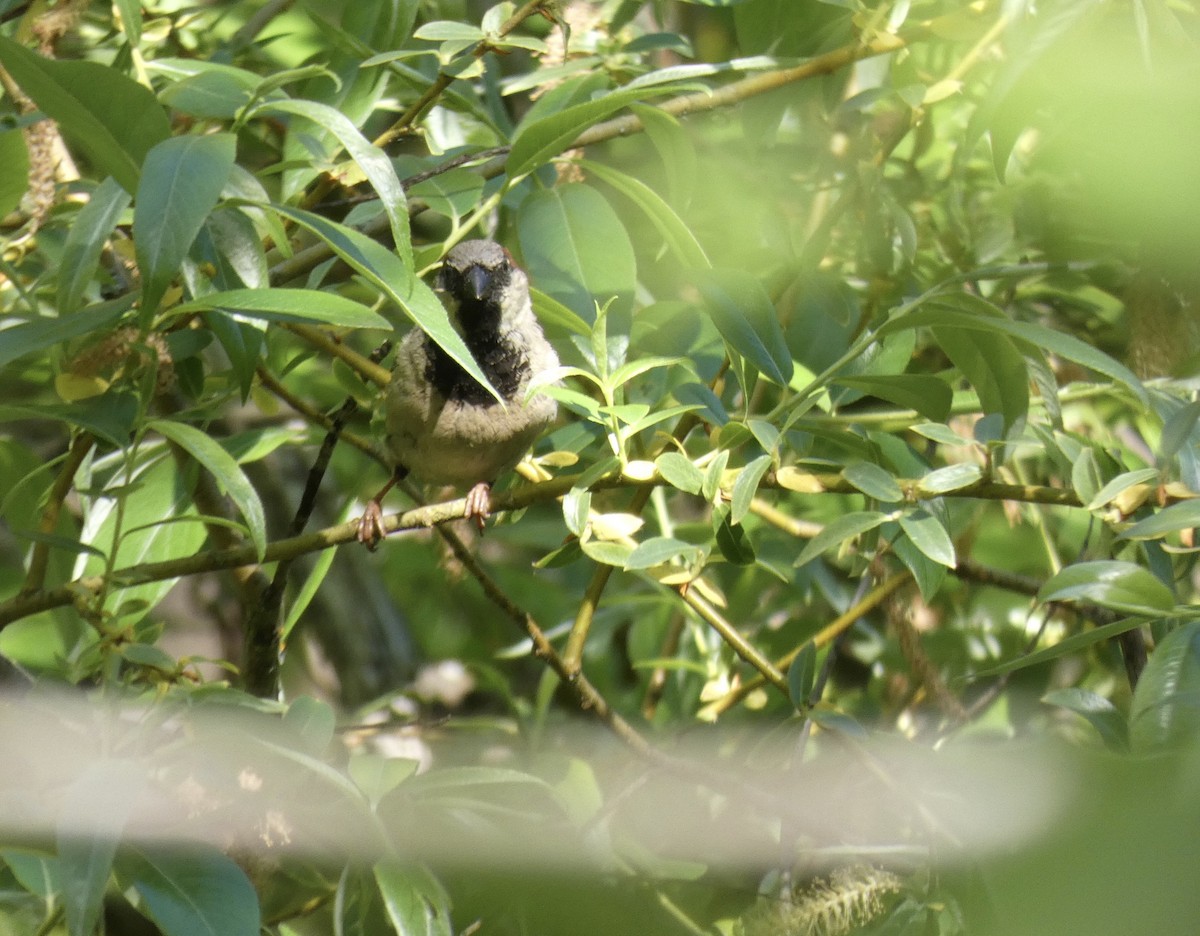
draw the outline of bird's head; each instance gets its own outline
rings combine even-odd
[[[504,247],[490,240],[470,240],[458,244],[446,256],[437,277],[436,286],[448,298],[447,306],[465,330],[480,327],[502,327],[505,321],[523,317],[529,307],[528,279]]]

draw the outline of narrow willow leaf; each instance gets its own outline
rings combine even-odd
[[[1068,566],[1049,579],[1038,592],[1039,602],[1066,601],[1092,603],[1124,613],[1149,616],[1160,616],[1173,610],[1175,602],[1171,590],[1149,571],[1133,563],[1113,560],[1101,560],[1079,563]]]
[[[122,214],[131,202],[131,195],[111,177],[104,180],[93,192],[88,202],[77,214],[68,232],[58,273],[58,289],[56,304],[60,314],[67,314],[76,310],[95,274],[101,254]]]
[[[695,561],[700,555],[700,548],[694,544],[671,537],[652,537],[640,543],[628,556],[623,567],[627,570],[638,570],[651,568],[671,561],[680,557],[687,562]]]
[[[154,312],[187,255],[206,218],[216,204],[230,175],[235,160],[236,142],[232,133],[200,136],[181,136],[159,143],[146,157],[136,195],[133,229],[136,255],[142,278],[142,314],[147,317]]]
[[[912,513],[901,516],[899,520],[901,528],[915,546],[926,556],[933,561],[949,568],[956,566],[956,557],[953,543],[945,528],[937,517],[922,509],[918,509]]]
[[[867,496],[884,503],[895,503],[903,500],[904,494],[892,474],[880,466],[869,462],[857,462],[844,468],[841,474],[852,485]]]
[[[1124,618],[1124,619],[1070,636],[1052,646],[977,672],[971,675],[972,679],[990,678],[1044,663],[1079,652],[1095,644],[1139,627],[1145,622],[1139,618]]]
[[[918,481],[918,491],[927,494],[941,494],[963,489],[981,481],[984,475],[981,466],[970,463],[959,463],[929,472]]]
[[[1170,505],[1157,513],[1132,525],[1120,534],[1120,538],[1138,540],[1154,539],[1176,531],[1193,528],[1200,525],[1200,499],[1193,499]]]
[[[816,645],[810,640],[805,643],[789,667],[787,677],[790,701],[795,709],[802,710],[808,706],[816,678]]]
[[[222,309],[250,317],[274,321],[314,323],[353,328],[391,329],[391,323],[376,312],[359,303],[336,294],[317,290],[275,288],[271,289],[238,289],[208,294],[177,308],[180,313],[197,309]]]
[[[159,419],[148,420],[147,428],[156,431],[182,448],[208,470],[234,501],[246,522],[249,533],[259,559],[263,556],[266,546],[265,516],[259,496],[233,457],[203,431],[187,424]]]
[[[763,455],[754,459],[739,472],[731,492],[731,500],[730,521],[734,524],[740,524],[750,509],[752,501],[764,476],[771,469],[772,461],[770,455]]]
[[[403,865],[391,859],[376,863],[373,872],[386,913],[396,934],[400,936],[452,936],[454,930],[451,922],[449,899],[435,877],[419,865]]]
[[[279,100],[266,103],[254,113],[281,112],[306,118],[334,135],[374,188],[388,217],[395,248],[411,275],[414,267],[409,216],[405,192],[391,160],[384,151],[370,143],[348,118],[337,109],[326,104],[308,100]]]
[[[57,122],[61,131],[75,142],[101,173],[111,175],[129,192],[137,190],[140,167],[152,147],[171,138],[171,128],[167,113],[150,90],[113,67],[90,61],[60,61],[44,58],[7,38],[0,36],[0,63],[43,112]]]
[[[863,511],[844,514],[828,524],[807,543],[794,565],[801,567],[833,546],[840,546],[843,542],[876,528],[888,519],[888,514],[872,511]]]
[[[1093,511],[1099,509],[1109,504],[1130,487],[1151,482],[1158,478],[1159,474],[1158,469],[1148,468],[1123,473],[1112,479],[1100,489],[1086,506],[1086,510]]]

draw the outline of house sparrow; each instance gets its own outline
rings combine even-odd
[[[534,315],[526,276],[505,248],[487,239],[461,242],[446,255],[437,279],[452,322],[485,375],[503,399],[503,405],[418,328],[409,332],[398,348],[390,382],[383,395],[387,433],[387,449],[396,466],[392,479],[367,505],[359,525],[358,540],[373,549],[384,534],[380,501],[392,485],[410,473],[417,479],[470,487],[465,514],[481,524],[490,512],[490,484],[502,473],[514,467],[557,414],[557,403],[542,394],[525,401],[528,385],[533,376],[558,366],[558,359]]]

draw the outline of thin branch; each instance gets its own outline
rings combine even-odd
[[[204,551],[192,556],[129,567],[113,572],[113,583],[136,584],[258,564],[251,544]],[[898,484],[916,500],[945,497],[1022,501],[1080,507],[1076,494],[1059,488],[981,482],[951,493],[922,493],[916,480],[900,480]],[[0,629],[15,620],[95,594],[105,585],[102,577],[91,576],[52,590],[25,595],[0,603]],[[349,522],[309,534],[280,540],[268,545],[264,562],[272,562],[356,541],[357,522]],[[464,517],[466,501],[462,498],[388,515],[382,520],[385,534],[405,529],[425,528]],[[575,473],[538,484],[531,484],[498,496],[493,503],[493,513],[515,510],[562,497],[577,483],[580,476]],[[791,476],[786,489],[771,476],[763,480],[762,487],[792,490],[797,478],[807,479],[806,493],[861,493],[837,474],[803,474],[798,472]],[[641,482],[613,474],[594,482],[592,489],[630,488],[640,491],[668,483],[658,476]]]

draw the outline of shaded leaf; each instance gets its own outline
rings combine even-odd
[[[747,273],[733,270],[711,270],[696,273],[696,283],[705,300],[705,305],[721,335],[737,353],[747,360],[761,373],[778,384],[786,385],[792,377],[793,362],[773,305],[765,289],[757,278]]]
[[[934,376],[909,374],[873,375],[841,376],[834,379],[833,383],[851,388],[908,409],[912,409],[928,419],[940,422],[948,417],[953,400],[953,391],[946,381]]]
[[[153,850],[149,851],[134,850],[120,860],[121,869],[141,898],[141,908],[154,921],[165,936],[258,936],[261,922],[257,896],[245,872],[231,859],[214,847],[192,846],[180,851]]]
[[[363,305],[333,293],[318,290],[273,288],[269,289],[237,289],[207,294],[179,307],[176,311],[181,313],[195,309],[222,309],[250,317],[273,321],[296,322],[312,322],[334,326],[356,328],[390,329],[392,324],[376,312]]]
[[[808,542],[795,562],[795,566],[802,566],[835,545],[839,546],[846,541],[878,527],[888,519],[888,515],[874,511],[863,511],[844,514],[824,526],[821,531]]]
[[[234,501],[246,522],[250,536],[260,560],[266,548],[265,516],[259,496],[233,457],[203,431],[187,424],[159,419],[147,421],[147,428],[156,431],[182,448],[208,470]]]
[[[1190,622],[1169,633],[1156,647],[1138,681],[1130,711],[1130,734],[1135,751],[1151,751],[1172,745],[1194,742],[1200,734],[1200,623]]]
[[[1082,716],[1097,730],[1106,745],[1113,750],[1124,751],[1128,749],[1129,741],[1128,725],[1124,717],[1109,700],[1092,691],[1078,687],[1071,687],[1050,692],[1041,698],[1043,703],[1064,707]]]

